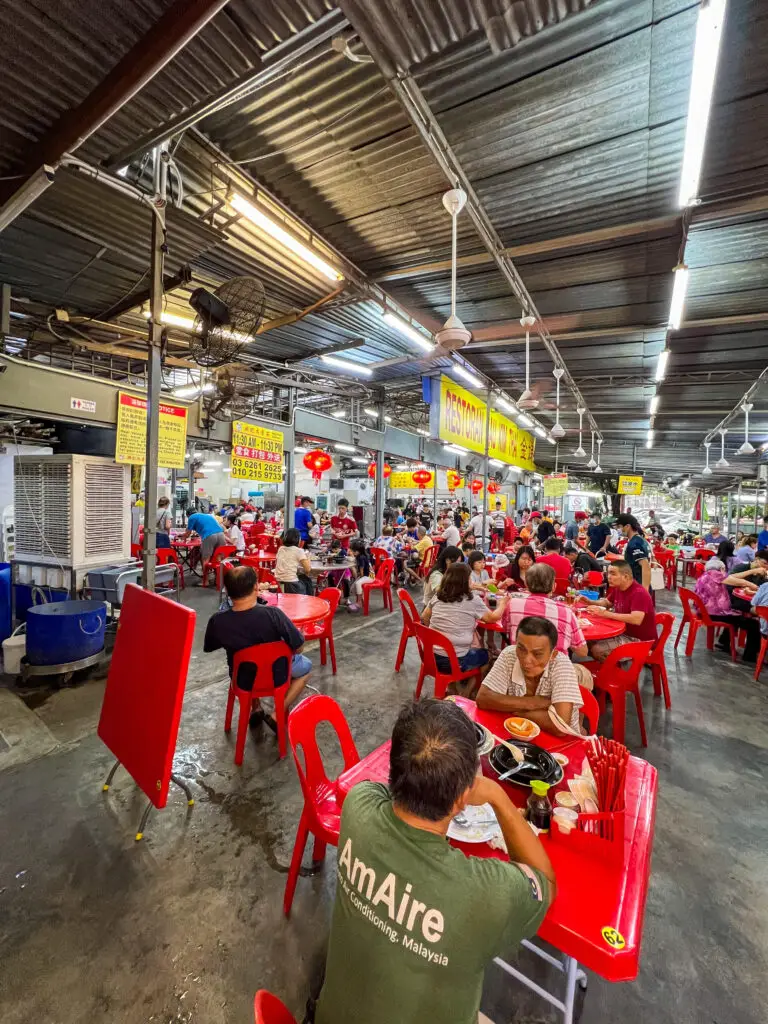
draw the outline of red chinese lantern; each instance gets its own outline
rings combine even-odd
[[[329,454],[321,449],[313,449],[305,454],[303,460],[303,464],[307,469],[311,471],[313,479],[318,486],[321,479],[322,473],[331,469],[333,463]]]
[[[452,495],[459,486],[461,482],[460,474],[454,470],[448,470],[446,476],[448,489]]]
[[[477,495],[483,488],[483,481],[478,478],[474,478],[471,483],[471,490],[472,494]]]
[[[501,485],[495,481],[491,481],[488,485],[488,494],[498,494],[501,490]]]
[[[429,470],[421,469],[414,472],[412,476],[413,482],[417,485],[420,490],[424,490],[428,484],[432,483],[432,474]]]
[[[371,462],[368,467],[368,475],[371,479],[375,479],[376,475],[376,462]],[[383,475],[385,480],[389,478],[392,472],[390,464],[385,463],[383,467]]]

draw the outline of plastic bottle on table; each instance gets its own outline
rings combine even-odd
[[[549,784],[539,780],[532,780],[531,785],[531,794],[527,800],[526,816],[530,823],[542,832],[549,832],[552,814],[552,805],[548,796]]]

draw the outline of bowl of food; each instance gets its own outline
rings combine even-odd
[[[509,717],[504,722],[504,726],[507,732],[511,735],[519,739],[531,740],[538,736],[541,730],[535,723],[525,718],[519,717]]]
[[[540,780],[551,786],[557,785],[563,779],[563,769],[545,749],[529,742],[521,741],[514,745],[524,758],[523,763],[533,767],[521,767],[504,782],[530,789],[530,783],[535,780]],[[520,763],[518,758],[509,745],[502,743],[494,747],[489,756],[489,764],[500,777]]]

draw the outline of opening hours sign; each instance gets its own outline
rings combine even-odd
[[[232,425],[232,446],[230,463],[232,480],[255,480],[273,483],[281,483],[283,479],[283,450],[284,440],[282,431],[274,430],[243,421],[234,421]]]

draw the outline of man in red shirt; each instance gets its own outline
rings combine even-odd
[[[608,571],[609,590],[605,598],[589,602],[597,615],[626,623],[625,633],[616,637],[593,642],[590,646],[590,654],[596,661],[604,661],[610,652],[618,646],[637,641],[655,641],[657,637],[654,600],[645,588],[634,580],[631,566],[626,561],[620,560],[610,564]],[[580,597],[581,601],[588,600]]]
[[[337,514],[331,517],[331,525],[333,537],[339,540],[344,551],[348,551],[349,547],[350,539],[358,533],[356,521],[349,514],[349,505],[347,499],[341,499],[338,504]]]
[[[544,543],[544,555],[537,555],[537,564],[541,563],[549,565],[554,569],[556,578],[568,580],[572,572],[572,567],[569,559],[562,555],[562,542],[555,537],[551,537]]]

